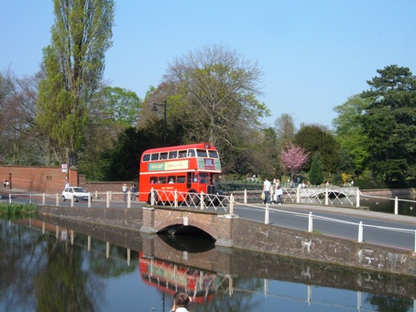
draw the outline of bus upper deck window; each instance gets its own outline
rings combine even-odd
[[[177,151],[173,151],[169,152],[169,159],[173,159],[177,158]]]
[[[178,158],[185,158],[187,154],[186,150],[184,151],[179,151],[179,155]]]
[[[188,157],[195,157],[195,150],[193,149],[189,149],[188,153]]]
[[[150,154],[145,154],[143,157],[143,161],[149,161],[150,159]]]
[[[218,158],[218,153],[217,151],[209,150],[208,153],[209,153],[209,157],[212,158]]]
[[[168,153],[166,152],[164,152],[160,154],[160,159],[162,160],[166,160],[168,156]]]
[[[197,150],[197,153],[198,157],[207,157],[207,151],[205,150]]]
[[[160,159],[159,158],[159,154],[157,153],[155,153],[151,155],[151,159],[152,161]]]

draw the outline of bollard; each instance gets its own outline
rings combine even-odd
[[[265,213],[265,224],[269,224],[269,204],[266,204]]]
[[[300,188],[298,187],[296,191],[296,203],[299,203],[300,201]]]
[[[30,194],[29,197],[29,204],[32,204],[32,194]]]
[[[98,199],[98,191],[96,189],[95,194],[95,199]]]
[[[328,188],[326,188],[325,193],[325,205],[328,205],[329,203],[329,197]]]
[[[155,193],[153,188],[151,188],[151,198],[150,203],[153,207],[155,204]]]
[[[107,191],[106,198],[106,208],[109,208],[110,206],[110,196],[111,196],[109,191]]]
[[[74,207],[74,196],[72,196],[71,199],[71,203],[70,207]]]
[[[12,203],[11,198],[11,193],[9,193],[9,204],[11,204]]]
[[[244,192],[244,202],[246,205],[247,201],[247,189],[245,189]]]
[[[361,243],[363,242],[363,226],[362,221],[360,221],[358,231],[358,242]]]
[[[46,196],[44,192],[42,195],[42,205],[45,205],[46,201],[46,197],[45,199]]]
[[[205,201],[204,196],[204,194],[201,190],[200,199],[201,199],[200,202],[200,210],[203,210],[204,208],[204,199]]]
[[[398,213],[398,198],[396,195],[395,199],[395,203],[394,214],[397,215]]]
[[[308,218],[308,232],[311,232],[309,233],[313,232],[313,217],[312,212],[310,212]]]
[[[232,193],[230,196],[230,214],[234,214],[234,197]]]
[[[91,198],[91,194],[89,191],[88,196],[88,208],[91,208],[91,202],[92,196]]]
[[[129,190],[127,193],[127,208],[131,208],[131,193]]]
[[[360,206],[360,193],[359,188],[357,188],[357,192],[356,199],[357,197],[356,207],[359,208]]]

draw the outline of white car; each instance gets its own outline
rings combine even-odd
[[[62,199],[63,201],[67,200],[71,200],[72,198],[77,202],[80,200],[88,200],[89,193],[88,192],[88,191],[81,187],[70,187],[72,186],[65,188],[63,192],[62,193]]]

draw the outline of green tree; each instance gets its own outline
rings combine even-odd
[[[322,126],[312,125],[301,126],[303,127],[296,133],[293,142],[305,148],[308,153],[312,155],[316,152],[320,152],[322,159],[324,170],[330,173],[336,172],[339,162],[339,145],[332,134]],[[305,166],[305,170],[309,171],[311,164],[312,159],[311,158]]]
[[[162,98],[158,101],[167,99],[169,115],[181,123],[183,138],[183,142],[209,142],[217,147],[221,155],[230,158],[224,160],[224,171],[238,171],[238,163],[233,162],[237,155],[241,155],[241,151],[251,149],[248,138],[253,136],[253,131],[259,131],[261,118],[270,114],[266,106],[256,98],[262,94],[260,85],[262,73],[256,63],[249,62],[236,52],[227,49],[221,46],[203,47],[203,48],[177,59],[170,65],[168,72],[162,85],[166,86],[168,97]]]
[[[37,122],[42,132],[48,139],[50,146],[53,150],[57,161],[70,163],[74,164],[76,157],[85,145],[85,129],[87,125],[88,106],[95,93],[99,89],[104,70],[104,54],[111,45],[112,29],[114,14],[114,0],[54,0],[54,7],[55,23],[52,28],[52,34],[51,45],[45,48],[43,52],[43,65],[45,69],[46,78],[39,83],[39,95],[37,103]]]
[[[401,180],[408,177],[414,177],[416,172],[416,79],[408,68],[395,65],[390,65],[381,70],[377,70],[378,75],[368,82],[370,89],[362,93],[361,97],[369,100],[371,104],[367,108],[362,118],[363,132],[367,137],[367,144],[370,155],[369,161],[372,172],[372,177],[375,181],[379,175],[386,181],[391,181],[395,179]]]
[[[320,152],[316,152],[313,154],[311,166],[308,176],[310,182],[314,185],[320,185],[324,180],[324,175],[322,158],[320,154]]]
[[[334,119],[332,123],[334,127],[336,135],[335,137],[336,141],[340,144],[340,148],[343,150],[342,154],[343,170],[352,170],[353,174],[360,175],[365,168],[366,162],[370,155],[366,144],[367,136],[363,131],[362,122],[361,118],[370,103],[368,99],[363,98],[359,95],[355,95],[351,97],[343,104],[334,108],[334,112],[338,113],[338,117]],[[350,162],[345,153],[350,156],[354,163],[353,169],[349,164]],[[348,166],[344,166],[347,164],[348,162]]]

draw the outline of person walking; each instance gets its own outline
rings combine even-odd
[[[131,192],[131,200],[132,202],[136,201],[136,194],[137,188],[136,190],[136,185],[133,183],[130,190]]]
[[[270,194],[271,184],[269,180],[268,182],[267,176],[264,181],[263,187],[264,199],[263,203],[265,204],[269,204],[270,202]]]
[[[124,202],[128,201],[127,200],[127,194],[128,188],[126,183],[124,183],[122,187],[123,197]]]

